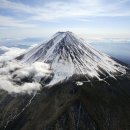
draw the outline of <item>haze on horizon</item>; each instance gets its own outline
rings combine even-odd
[[[84,38],[88,37],[91,38],[126,38],[128,39],[130,35],[130,25],[129,27],[130,19],[130,0],[113,0],[115,1],[109,0],[92,0],[94,1],[86,0],[0,0],[0,38],[12,38],[35,37],[47,37],[53,34],[58,31],[71,31],[78,34]]]

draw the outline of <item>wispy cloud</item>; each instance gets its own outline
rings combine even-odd
[[[32,9],[32,8],[27,5],[21,3],[13,2],[9,1],[11,0],[0,0],[0,8],[10,9],[14,11],[18,11],[16,12],[21,11],[28,13],[31,13]]]
[[[90,23],[94,21],[94,17],[96,20],[96,18],[104,20],[107,17],[111,18],[120,17],[120,18],[125,17],[130,17],[130,0],[116,0],[112,1],[104,0],[92,0],[94,1],[86,0],[65,0],[67,1],[61,0],[48,0],[50,1],[44,0],[45,1],[39,0],[40,1],[34,0],[36,4],[32,5],[31,2],[33,1],[28,1],[24,0],[20,1],[10,0],[0,0],[0,30],[2,30],[2,35],[9,35],[7,29],[9,27],[18,28],[22,28],[22,30],[17,31],[19,35],[27,35],[31,33],[33,34],[39,32],[37,33],[42,33],[39,31],[50,32],[52,35],[52,31],[50,30],[65,28],[69,28],[69,30],[74,27],[77,28],[91,27],[93,28],[93,25],[88,25],[90,26],[85,25],[84,27],[81,25],[85,23]],[[94,25],[100,24],[101,21],[97,21],[100,23],[95,24],[97,22],[93,23]],[[118,24],[123,24],[123,26],[125,26],[125,20],[124,23],[120,23]],[[104,21],[103,22],[102,20],[102,24],[105,25]],[[5,13],[1,13],[1,9],[3,12]],[[125,28],[123,27],[122,27],[123,30]],[[30,29],[25,29],[25,28],[29,28]],[[122,33],[122,29],[120,32]],[[12,31],[16,32],[15,30]],[[109,27],[108,30],[109,32]],[[36,30],[34,31],[31,30]]]
[[[22,20],[18,20],[14,18],[6,16],[0,16],[0,26],[5,27],[13,27],[24,28],[37,27],[35,25],[26,23],[26,21]]]
[[[1,0],[0,3],[0,8],[7,9],[9,9],[15,12],[20,13],[26,13],[31,15],[26,19],[29,20],[48,21],[71,17],[72,18],[81,18],[95,16],[130,16],[130,10],[127,8],[122,7],[126,5],[130,1],[128,0],[123,0],[125,1],[117,0],[109,2],[108,2],[105,0],[92,0],[94,1],[86,0],[76,0],[68,3],[68,0],[67,2],[63,1],[51,1],[47,3],[38,6],[34,6],[34,7],[20,3],[12,2],[8,0]]]

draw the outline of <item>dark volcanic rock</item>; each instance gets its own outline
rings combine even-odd
[[[23,108],[20,104],[23,102],[27,101],[29,97],[24,97],[18,95],[10,100],[8,100],[8,96],[4,96],[2,100],[4,101],[3,109],[4,111],[0,116],[4,118],[4,122],[8,122],[7,128],[2,122],[1,124],[0,130],[59,130],[130,130],[130,111],[129,113],[130,107],[130,77],[125,75],[123,76],[117,77],[117,80],[110,78],[106,78],[106,82],[102,81],[94,81],[91,83],[85,81],[83,85],[79,86],[76,85],[75,81],[63,83],[55,86],[51,88],[44,88],[41,92],[36,94],[36,95],[31,102],[25,109],[21,114],[14,119],[8,121],[11,114],[17,114],[18,112],[14,113],[13,110],[14,108],[19,107],[18,110],[19,111]],[[6,113],[8,108],[9,110],[7,115]],[[5,103],[6,100],[9,103]],[[23,104],[26,105],[26,103]]]

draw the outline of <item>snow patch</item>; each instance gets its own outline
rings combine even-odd
[[[77,86],[82,86],[83,84],[84,83],[79,81],[77,82],[76,83]]]

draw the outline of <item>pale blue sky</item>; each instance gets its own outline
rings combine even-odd
[[[72,31],[77,34],[85,38],[119,38],[123,39],[126,38],[130,38],[130,0],[0,0],[0,38],[12,38],[35,37],[47,37],[58,31],[68,31],[66,30]]]

